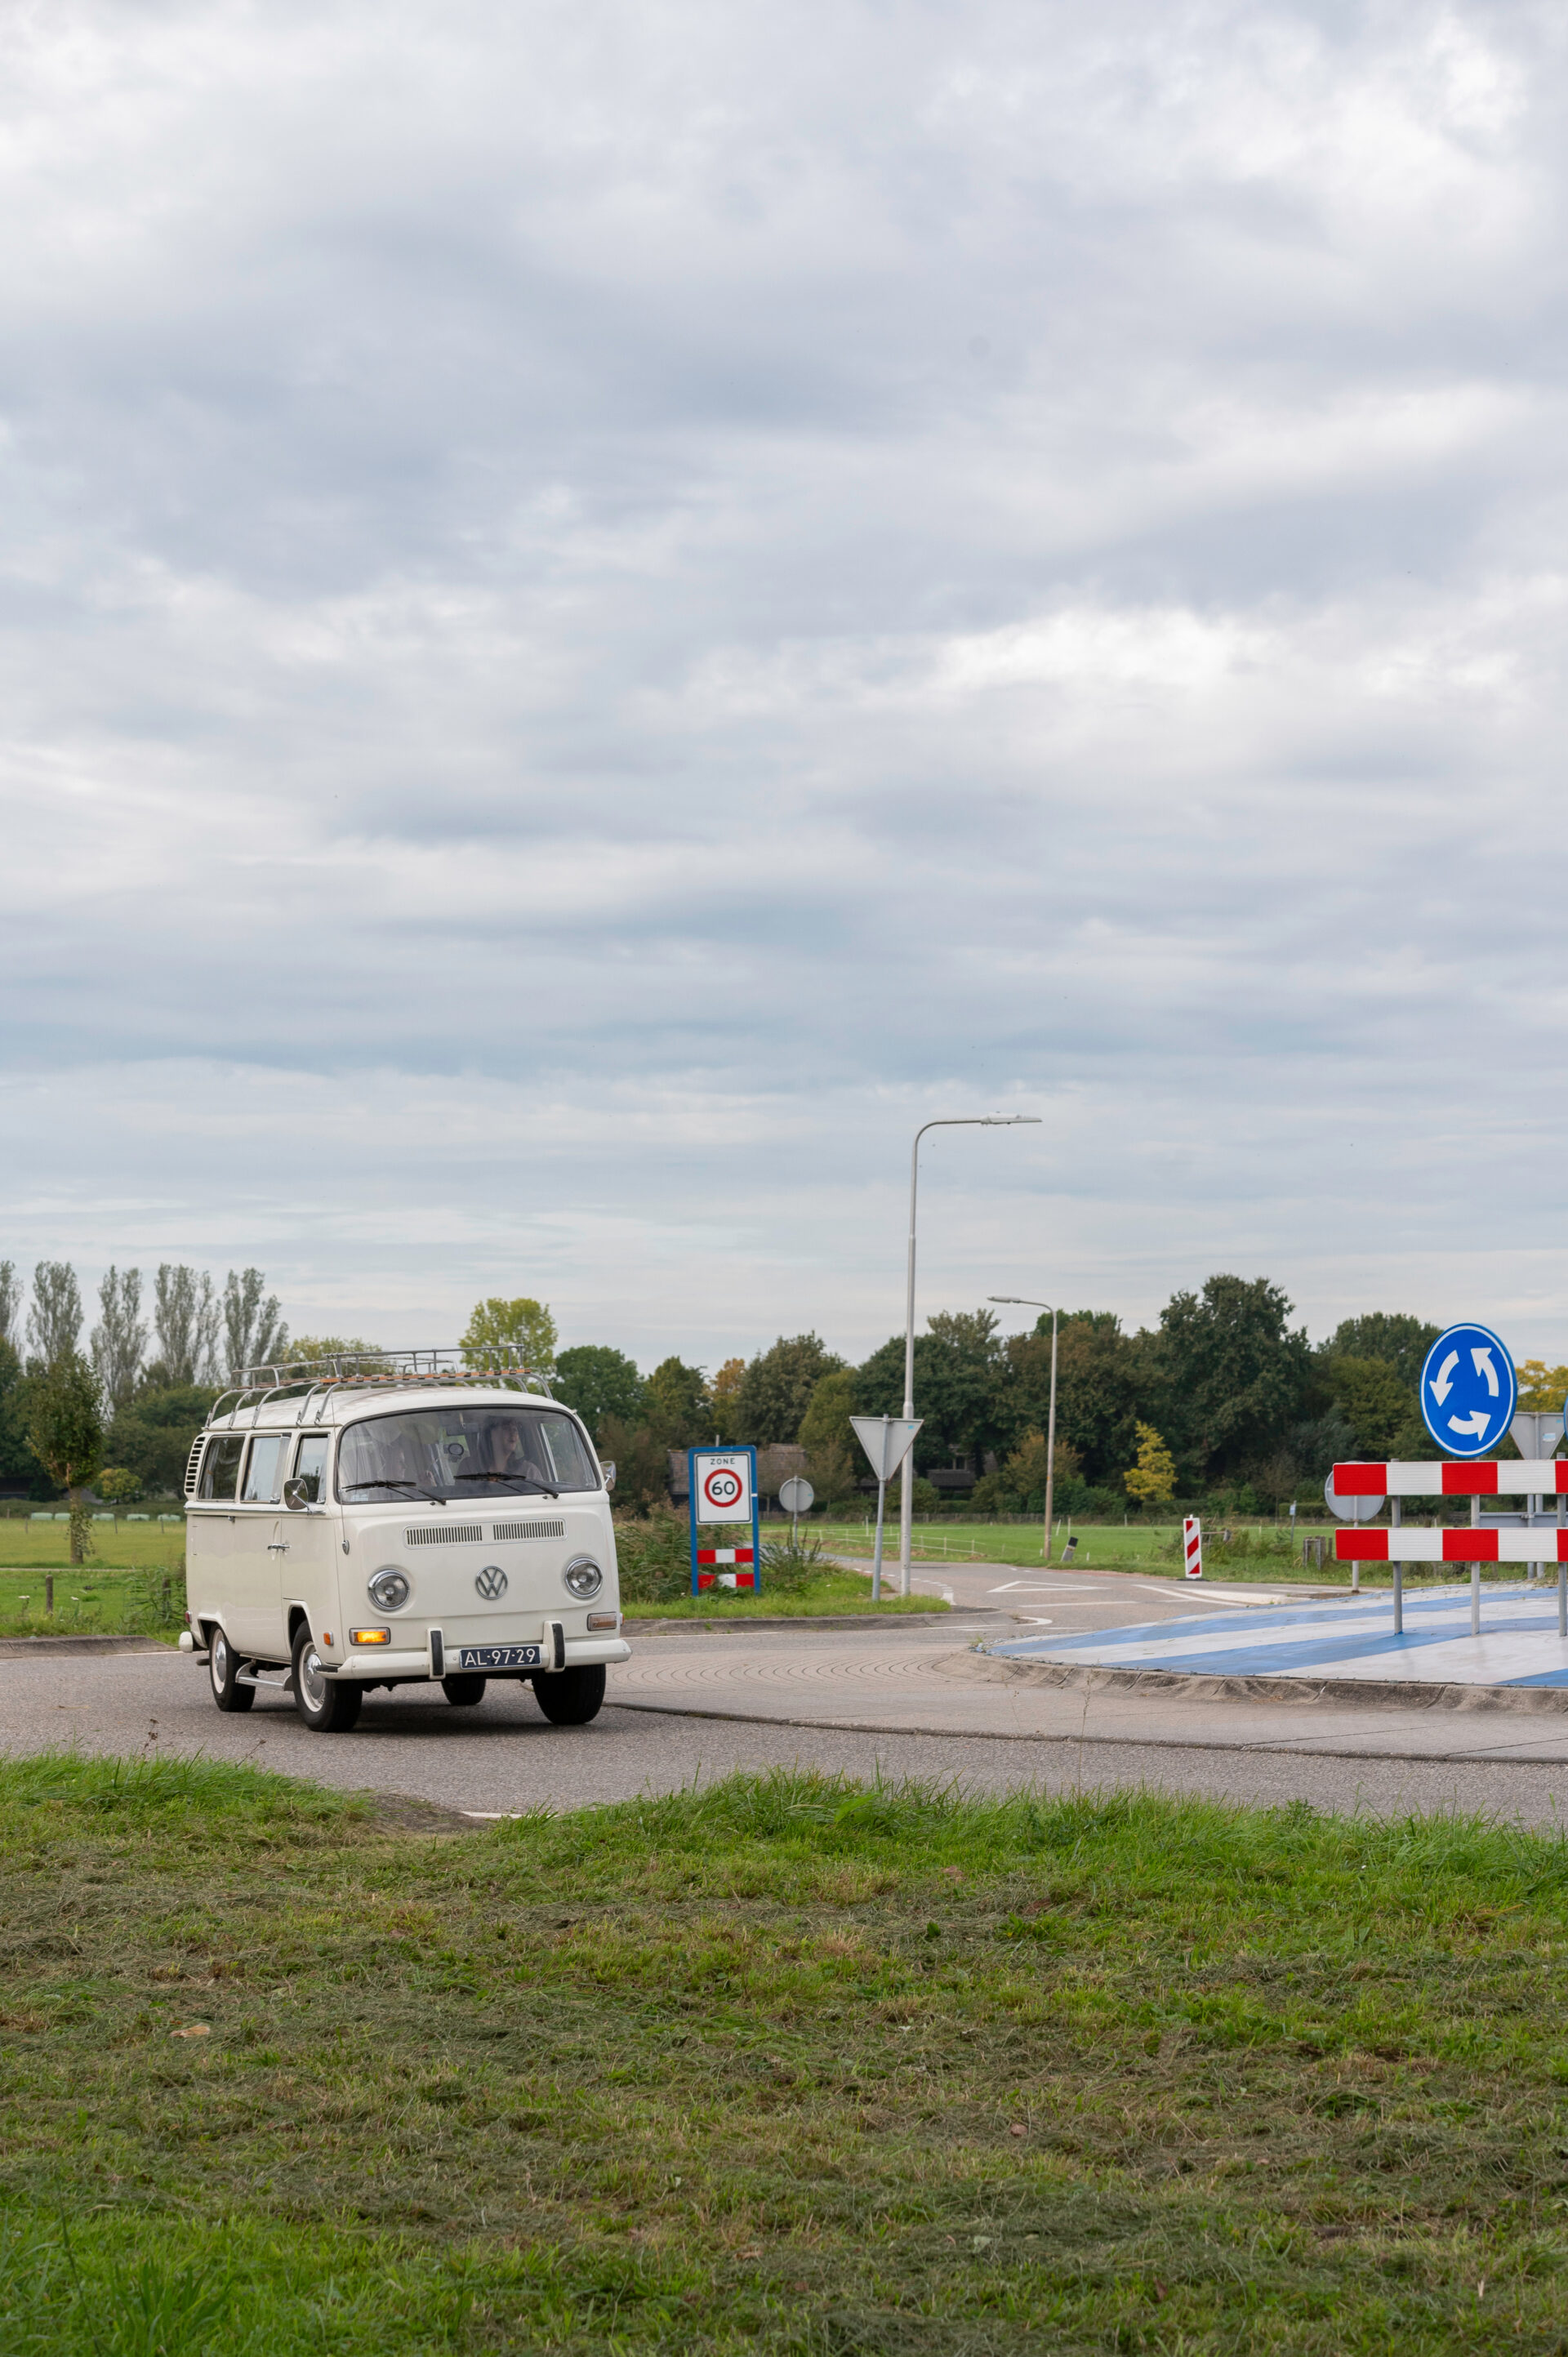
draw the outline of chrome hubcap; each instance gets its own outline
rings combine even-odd
[[[300,1667],[300,1684],[304,1698],[313,1713],[321,1711],[325,1706],[328,1685],[320,1656],[312,1642],[302,1651]]]
[[[220,1690],[227,1684],[229,1674],[229,1653],[225,1639],[220,1632],[214,1635],[210,1651],[210,1673],[213,1685]]]

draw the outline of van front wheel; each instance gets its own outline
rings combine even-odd
[[[302,1626],[295,1639],[293,1653],[293,1683],[296,1712],[306,1726],[315,1730],[330,1732],[349,1730],[355,1724],[360,1712],[362,1690],[359,1683],[338,1682],[328,1676],[309,1629]]]
[[[561,1672],[536,1675],[532,1681],[537,1703],[548,1720],[556,1725],[584,1725],[594,1719],[603,1704],[606,1688],[606,1668],[602,1663],[570,1668]]]
[[[239,1683],[238,1674],[242,1664],[221,1628],[211,1631],[209,1648],[209,1668],[213,1701],[220,1711],[242,1713],[252,1708],[255,1693],[253,1684]]]

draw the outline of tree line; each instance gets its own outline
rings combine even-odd
[[[1058,1319],[1056,1496],[1061,1512],[1082,1516],[1201,1499],[1243,1514],[1316,1498],[1337,1458],[1432,1456],[1417,1398],[1420,1369],[1438,1329],[1412,1315],[1378,1312],[1349,1318],[1315,1346],[1283,1291],[1265,1279],[1215,1275],[1198,1290],[1175,1293],[1153,1327],[1128,1332],[1112,1311],[1075,1309]],[[189,1446],[221,1383],[248,1364],[379,1347],[357,1337],[290,1337],[261,1270],[230,1271],[220,1293],[208,1272],[166,1263],[145,1297],[139,1270],[110,1268],[98,1288],[98,1316],[89,1333],[79,1285],[69,1263],[40,1262],[27,1290],[10,1262],[0,1262],[0,1480],[70,1487],[39,1455],[29,1417],[47,1377],[72,1370],[79,1400],[95,1402],[102,1430],[95,1474],[102,1494],[177,1491]],[[553,1316],[540,1299],[493,1296],[477,1304],[458,1347],[506,1353],[546,1376],[618,1466],[618,1502],[646,1506],[668,1495],[669,1452],[701,1443],[800,1444],[824,1502],[854,1497],[866,1470],[848,1419],[902,1411],[905,1339],[897,1333],[856,1365],[809,1331],[708,1370],[670,1354],[644,1374],[628,1353],[605,1343],[561,1347]],[[1047,1315],[1028,1333],[1003,1338],[993,1311],[934,1313],[915,1342],[915,1408],[924,1420],[914,1456],[922,1511],[938,1505],[931,1472],[966,1468],[976,1479],[966,1501],[976,1512],[1039,1512],[1044,1497],[1051,1345]],[[1522,1405],[1557,1406],[1568,1386],[1568,1371],[1531,1360],[1520,1368]]]
[[[277,1299],[256,1267],[229,1272],[220,1293],[210,1273],[180,1264],[160,1265],[148,1297],[140,1269],[110,1267],[98,1287],[98,1316],[84,1338],[87,1316],[76,1271],[68,1261],[41,1261],[33,1268],[30,1287],[9,1260],[0,1261],[0,1480],[46,1496],[97,1480],[104,1495],[177,1491],[191,1442],[222,1383],[240,1368],[274,1356],[289,1346]]]
[[[1433,1457],[1418,1401],[1421,1367],[1439,1328],[1413,1315],[1377,1311],[1348,1318],[1314,1345],[1283,1290],[1266,1279],[1217,1274],[1197,1289],[1176,1292],[1153,1327],[1127,1331],[1116,1313],[1083,1308],[1058,1318],[1056,1502],[1062,1513],[1090,1516],[1191,1500],[1240,1513],[1273,1511],[1294,1500],[1319,1504],[1322,1482],[1337,1459]],[[618,1497],[648,1501],[664,1494],[667,1450],[712,1440],[801,1444],[819,1498],[833,1501],[853,1496],[866,1472],[849,1417],[902,1412],[905,1339],[897,1333],[855,1365],[810,1333],[779,1340],[750,1359],[728,1358],[712,1374],[671,1356],[643,1377],[627,1353],[599,1345],[563,1350],[555,1361],[555,1389],[585,1415],[603,1452],[618,1461]],[[966,1503],[975,1512],[1036,1512],[1043,1508],[1051,1353],[1049,1316],[1041,1316],[1033,1332],[1003,1338],[993,1310],[935,1313],[915,1342],[916,1473],[965,1468],[977,1478]],[[1521,1405],[1561,1406],[1568,1371],[1531,1360],[1520,1367]],[[934,1510],[940,1494],[925,1477],[916,1490],[920,1511]]]

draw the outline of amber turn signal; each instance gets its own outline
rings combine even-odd
[[[390,1641],[390,1631],[381,1628],[367,1629],[351,1629],[349,1633],[350,1644],[358,1646],[367,1646],[387,1644]]]

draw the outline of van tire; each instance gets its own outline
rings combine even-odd
[[[483,1675],[470,1673],[447,1675],[441,1681],[446,1698],[451,1706],[462,1707],[472,1706],[482,1701],[487,1688],[487,1680]]]
[[[293,1686],[296,1713],[306,1726],[315,1731],[345,1732],[352,1728],[360,1716],[363,1691],[359,1682],[338,1682],[324,1675],[319,1655],[308,1625],[302,1624],[296,1634],[293,1652]]]
[[[216,1626],[211,1630],[209,1644],[209,1670],[212,1698],[217,1708],[221,1712],[244,1713],[252,1707],[256,1690],[253,1684],[239,1683],[238,1674],[242,1664],[221,1629]]]
[[[553,1725],[582,1726],[595,1718],[602,1706],[606,1689],[606,1668],[600,1663],[569,1668],[562,1672],[535,1675],[532,1681],[536,1699],[545,1717]]]

